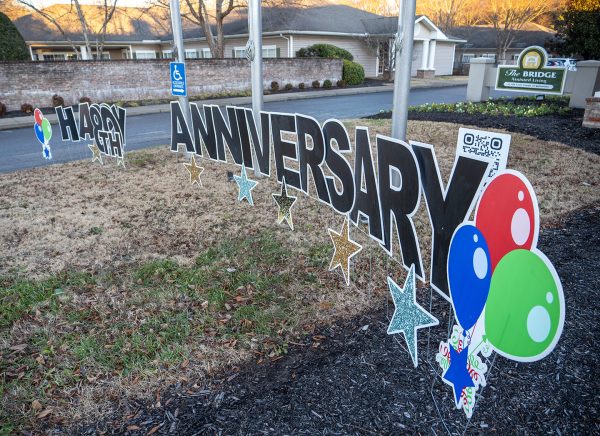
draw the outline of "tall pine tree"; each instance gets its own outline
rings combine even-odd
[[[6,15],[0,12],[0,61],[29,60],[29,55],[28,50],[24,39],[16,27]]]

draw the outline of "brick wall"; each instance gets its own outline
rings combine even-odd
[[[586,107],[585,109],[583,123],[582,122],[583,127],[592,128],[596,128],[600,129],[600,97],[591,97],[586,99]]]
[[[87,96],[95,102],[170,98],[169,60],[111,60],[109,61],[52,61],[30,62],[0,62],[0,102],[6,104],[8,110],[19,110],[22,103],[28,103],[34,106],[45,107],[51,106],[51,97],[55,94],[62,96],[67,105],[78,103],[80,97]],[[250,65],[245,59],[200,60],[186,60],[188,96],[214,93],[250,90]],[[329,79],[334,82],[342,78],[342,60],[311,58],[264,59],[264,84],[267,89],[272,81],[278,81],[281,87],[288,83],[297,84],[303,81],[309,88],[311,81]]]

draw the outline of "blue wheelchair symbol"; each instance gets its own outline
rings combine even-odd
[[[171,88],[171,94],[174,96],[186,96],[187,94],[186,78],[185,69],[185,64],[178,62],[170,62]]]

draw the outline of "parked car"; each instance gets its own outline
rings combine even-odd
[[[569,58],[549,58],[547,62],[547,66],[552,67],[565,67],[567,70],[571,71],[575,71],[577,70],[576,65],[577,61],[575,59]]]

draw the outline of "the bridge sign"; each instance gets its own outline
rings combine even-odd
[[[541,47],[533,46],[525,49],[521,52],[516,66],[500,65],[497,69],[496,83],[495,90],[526,92],[540,94],[563,94],[564,85],[567,73],[565,67],[546,67],[548,57],[546,51]]]

